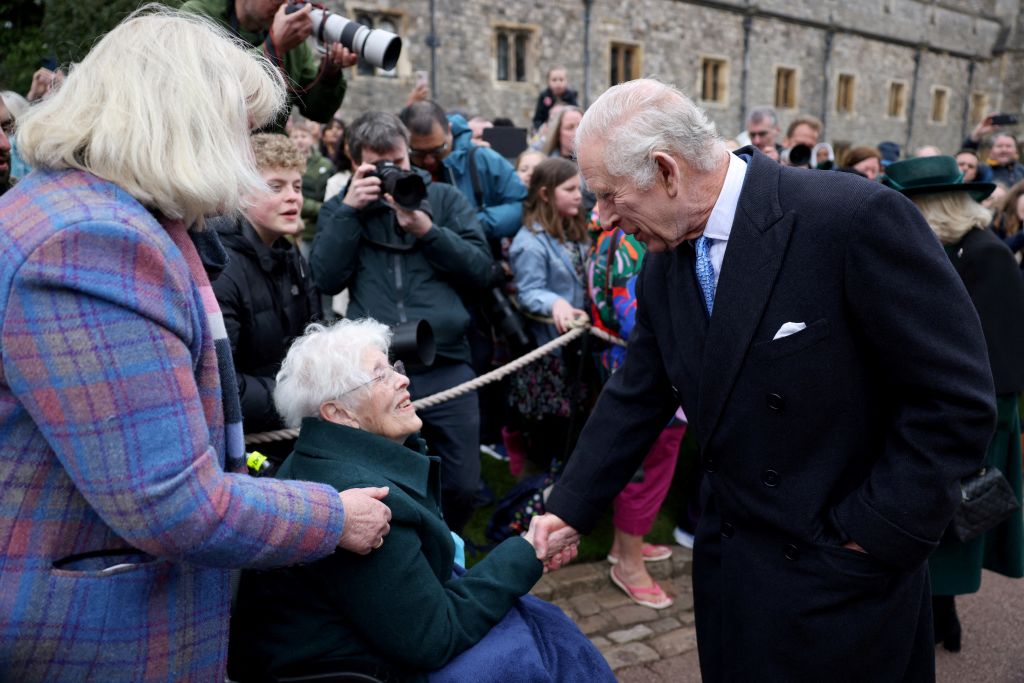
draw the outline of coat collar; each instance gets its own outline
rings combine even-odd
[[[316,418],[303,418],[295,452],[308,457],[333,461],[370,470],[423,497],[428,495],[431,469],[439,466],[439,457],[430,456],[366,431],[332,423]]]
[[[747,147],[735,152],[751,156],[716,291],[714,311],[708,324],[699,374],[699,421],[702,446],[706,446],[718,422],[769,299],[787,247],[794,220],[793,214],[784,214],[779,199],[780,165],[752,147]]]

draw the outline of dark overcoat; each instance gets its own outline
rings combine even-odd
[[[1024,280],[1010,250],[991,230],[972,229],[958,242],[945,248],[953,266],[960,276],[977,310],[986,339],[997,399],[998,413],[997,428],[987,452],[985,466],[998,468],[1004,475],[1019,500],[1022,493],[1020,424],[1018,396],[1024,388]],[[960,543],[949,533],[929,559],[932,592],[937,595],[957,595],[975,592],[981,587],[982,567],[1016,579],[1024,576],[1024,515],[1019,511],[1005,521],[969,543]]]
[[[705,476],[702,494],[705,510],[696,533],[694,591],[700,663],[705,681],[917,681],[934,679],[934,655],[926,558],[940,538],[958,501],[958,480],[978,468],[994,426],[994,393],[984,340],[976,312],[941,247],[916,208],[904,196],[853,175],[785,168],[746,147],[750,160],[720,273],[713,316],[706,315],[694,270],[694,250],[687,242],[667,253],[648,253],[639,281],[637,321],[626,362],[606,386],[562,478],[549,499],[549,510],[584,532],[590,529],[634,471],[677,404],[683,405],[699,443]],[[774,340],[785,322],[805,322],[803,331]],[[867,550],[867,555],[842,547],[851,538]]]

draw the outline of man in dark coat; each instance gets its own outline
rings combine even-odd
[[[637,289],[639,307],[628,359],[607,385],[543,516],[533,521],[540,552],[548,556],[573,529],[587,533],[630,477],[677,404],[682,403],[699,444],[705,476],[702,488],[703,513],[696,535],[693,578],[699,654],[704,681],[926,681],[935,678],[927,562],[958,502],[958,481],[978,468],[994,426],[993,388],[982,331],[970,300],[934,236],[910,201],[884,187],[847,174],[825,174],[782,167],[748,146],[730,156],[707,117],[678,90],[646,79],[613,87],[587,112],[576,135],[581,171],[598,198],[602,225],[635,235],[650,248]]]
[[[351,298],[347,313],[349,318],[370,317],[392,326],[426,319],[436,339],[436,359],[430,368],[410,368],[410,393],[415,401],[474,379],[467,336],[470,320],[461,295],[490,285],[492,262],[484,233],[472,206],[453,185],[431,182],[428,174],[412,167],[409,158],[409,132],[397,116],[386,112],[366,112],[350,124],[345,141],[356,168],[345,194],[336,196],[322,206],[310,258],[314,280],[323,294],[334,295],[347,287]],[[448,526],[458,533],[471,516],[480,476],[479,443],[480,414],[474,391],[421,411],[422,433],[432,454],[441,456],[444,516]],[[418,209],[402,208],[385,192],[374,165],[379,162],[389,162],[401,170],[419,173],[426,185],[427,197]]]

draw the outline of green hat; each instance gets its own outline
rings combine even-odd
[[[990,195],[995,189],[995,184],[990,182],[981,182],[963,183],[963,174],[959,169],[955,158],[951,156],[933,156],[929,157],[918,157],[892,163],[886,168],[886,172],[882,179],[883,183],[907,196],[945,192],[966,191],[977,201],[981,201]]]

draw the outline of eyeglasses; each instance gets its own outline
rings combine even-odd
[[[445,154],[450,146],[447,140],[439,146],[431,149],[425,150],[410,148],[409,153],[411,158],[422,159],[428,156],[431,156],[436,158]]]
[[[367,382],[358,385],[339,395],[339,397],[375,383],[388,381],[395,375],[406,376],[406,369],[403,362],[399,360],[392,365],[387,366],[378,374]]]

